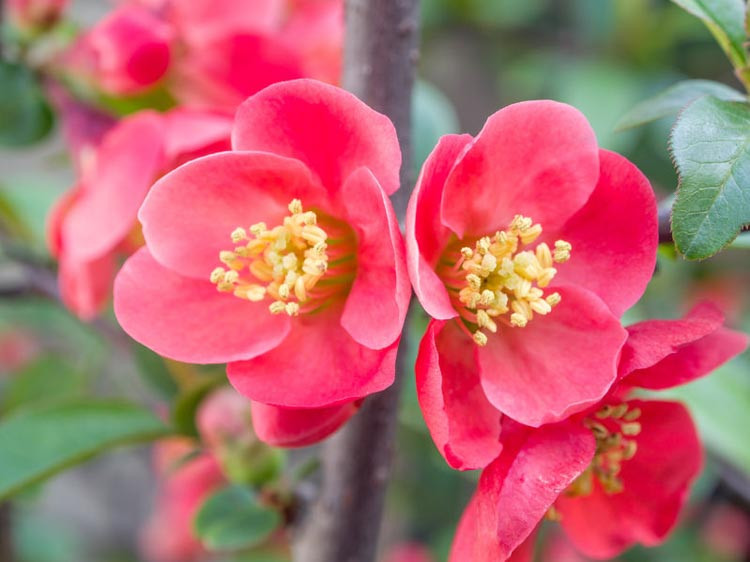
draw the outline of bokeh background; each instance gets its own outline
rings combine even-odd
[[[616,133],[616,122],[637,103],[682,78],[712,79],[738,87],[729,64],[703,24],[665,0],[423,0],[420,80],[415,97],[415,152],[420,163],[441,133],[478,132],[487,116],[502,106],[525,99],[549,98],[575,105],[590,119],[602,146],[625,154],[647,174],[661,199],[670,196],[678,182],[666,147],[673,117],[636,129]],[[50,299],[6,295],[0,301],[0,412],[7,413],[33,398],[91,394],[125,396],[157,408],[177,391],[173,375],[121,333],[111,313],[92,325],[84,325]],[[747,352],[707,378],[670,392],[690,405],[707,449],[706,465],[676,532],[666,544],[656,549],[634,549],[620,558],[635,561],[736,562],[750,560],[750,357]],[[29,562],[137,562],[136,532],[151,509],[154,485],[148,448],[130,447],[88,463],[24,494],[16,507],[14,532],[20,559]],[[431,442],[417,404],[412,376],[408,378],[402,403],[394,479],[389,494],[383,534],[384,558],[400,543],[418,543],[407,561],[420,562],[419,554],[445,560],[456,524],[478,475],[449,470]],[[0,284],[24,275],[11,258],[19,250],[42,263],[50,262],[44,243],[45,219],[50,205],[74,179],[59,132],[49,138],[31,149],[0,152],[0,213],[4,230],[12,233],[13,245],[5,238],[0,257]],[[733,326],[750,332],[750,258],[747,250],[731,249],[705,262],[685,262],[668,247],[661,248],[657,272],[644,298],[626,317],[627,324],[648,317],[678,317],[700,298],[714,298],[724,307]],[[561,562],[582,560],[550,523],[541,537],[540,561]],[[111,7],[99,0],[73,1],[73,18],[82,25],[93,23]],[[426,320],[417,317],[413,353]]]

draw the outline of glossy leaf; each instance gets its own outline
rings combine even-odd
[[[744,67],[747,63],[747,55],[743,45],[746,39],[744,26],[746,9],[744,0],[671,0],[676,4],[703,21],[717,40],[724,51],[736,67]]]
[[[79,400],[20,411],[0,422],[0,498],[4,498],[32,484],[43,480],[66,468],[79,463],[101,452],[123,444],[149,441],[168,434],[167,427],[151,412],[140,407],[122,402],[88,400]]]
[[[677,114],[682,108],[703,95],[711,95],[719,99],[730,101],[745,101],[746,97],[735,89],[720,83],[708,80],[686,80],[677,83],[658,94],[640,103],[624,115],[617,123],[616,130],[620,131],[640,126],[663,117]]]
[[[0,61],[0,129],[0,145],[13,146],[22,146],[30,144],[42,139],[51,129],[53,122],[53,115],[50,108],[32,71],[21,65]]]
[[[724,101],[708,96],[697,100],[682,113],[671,135],[671,150],[680,178],[680,183],[673,208],[672,223],[673,236],[679,251],[688,259],[702,259],[715,254],[733,240],[743,225],[750,223],[750,106],[743,103]]]
[[[222,489],[210,496],[201,507],[194,520],[194,530],[208,550],[236,550],[253,547],[264,541],[276,528],[280,523],[280,516],[276,511],[259,503],[255,494],[249,489],[243,486],[233,485]]]

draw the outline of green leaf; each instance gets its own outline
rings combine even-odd
[[[745,0],[671,0],[676,4],[703,21],[714,36],[735,67],[741,68],[747,65],[747,55],[743,45],[746,39],[746,35],[744,27],[746,11]]]
[[[194,520],[194,530],[207,549],[214,550],[236,550],[253,547],[261,543],[277,528],[281,521],[278,512],[259,503],[255,494],[246,487],[234,485],[221,489],[206,500],[198,512]]]
[[[44,356],[35,360],[10,377],[7,386],[0,397],[0,403],[3,413],[27,405],[53,399],[58,402],[64,398],[69,398],[82,395],[85,385],[85,378],[82,373],[67,362],[64,358],[57,356]]]
[[[722,101],[708,95],[697,100],[686,108],[680,116],[671,136],[671,150],[680,179],[672,217],[672,230],[677,248],[687,259],[703,259],[716,253],[733,240],[743,225],[750,222],[750,107],[744,103]]]
[[[720,83],[708,80],[686,80],[677,83],[655,96],[640,103],[623,116],[616,125],[616,130],[620,131],[640,126],[663,117],[676,114],[684,107],[701,96],[708,95],[727,101],[746,101],[746,97],[735,89]]]
[[[167,427],[153,414],[147,410],[128,403],[108,401],[79,400],[20,411],[0,422],[0,499],[19,491],[25,487],[43,480],[69,467],[79,463],[101,452],[122,444],[149,441],[168,434]]]
[[[668,394],[681,399],[688,405],[700,431],[703,440],[708,448],[731,463],[750,477],[750,450],[747,439],[747,429],[750,425],[750,379],[747,375],[750,370],[750,362],[744,357],[740,357],[724,366],[709,376],[686,385],[669,390]],[[660,391],[659,396],[665,395]]]
[[[171,418],[176,430],[182,434],[198,437],[198,430],[195,421],[196,412],[204,398],[213,390],[222,384],[226,379],[225,375],[222,373],[216,376],[207,376],[196,381],[177,396],[173,404],[172,413]]]
[[[51,130],[53,122],[53,114],[43,95],[36,78],[32,71],[22,65],[0,61],[0,119],[0,145],[13,146],[24,146],[35,142],[41,139]]]

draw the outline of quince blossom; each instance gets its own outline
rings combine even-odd
[[[633,398],[632,388],[662,389],[684,384],[706,374],[746,348],[748,336],[722,327],[723,316],[714,306],[704,303],[694,308],[684,319],[646,321],[628,327],[628,337],[619,365],[618,382],[602,401],[563,421],[536,428],[521,425],[507,418],[503,419],[503,446],[501,454],[482,473],[477,490],[459,523],[450,561],[476,561],[531,560],[534,529],[544,517],[558,521],[572,542],[583,553],[596,559],[613,557],[637,542],[650,547],[661,543],[674,526],[692,481],[698,476],[702,463],[702,451],[696,430],[686,407],[676,402]]]
[[[48,244],[52,253],[59,261],[59,282],[62,300],[70,310],[83,319],[92,319],[108,301],[119,258],[130,254],[143,244],[136,214],[152,183],[162,174],[191,158],[228,148],[231,121],[222,115],[194,110],[176,109],[164,114],[148,111],[139,112],[121,121],[104,136],[99,146],[80,158],[81,178],[76,186],[63,195],[53,208],[48,219]]]
[[[418,394],[423,413],[436,444],[451,466],[464,469],[486,466],[499,452],[500,419],[503,414],[532,427],[560,420],[601,400],[617,377],[617,360],[627,335],[618,318],[640,297],[654,269],[658,234],[655,197],[646,178],[624,157],[598,148],[593,131],[581,113],[569,106],[551,101],[533,101],[510,105],[490,117],[479,135],[445,135],[425,163],[409,205],[406,224],[407,262],[415,292],[427,313],[433,318],[421,343],[416,368]]]
[[[267,416],[268,425],[259,424],[258,434],[276,432],[281,442],[291,435],[289,444],[303,444],[306,416],[316,417],[315,426],[335,427],[353,413],[352,403],[391,384],[395,373],[395,357],[410,294],[401,235],[388,196],[399,186],[400,151],[392,122],[341,89],[308,79],[271,85],[239,106],[232,137],[233,150],[196,159],[167,174],[153,186],[139,213],[146,245],[127,261],[115,282],[115,312],[122,327],[134,338],[163,356],[192,363],[226,363],[229,380],[240,393],[262,405],[253,405],[253,416]]]
[[[79,39],[64,59],[73,76],[86,79],[103,92],[118,96],[138,95],[160,87],[179,104],[233,110],[246,97],[275,82],[302,77],[309,77],[336,83],[340,73],[343,32],[342,0],[326,0],[297,6],[285,0],[132,0],[122,4]]]

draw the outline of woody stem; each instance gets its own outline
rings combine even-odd
[[[389,389],[367,398],[358,414],[340,431],[324,445],[322,453],[322,484],[318,496],[314,499],[298,529],[293,549],[295,562],[370,562],[375,560],[380,525],[393,452],[401,379],[409,369],[406,346],[409,338],[404,330],[398,352],[396,381]],[[411,170],[411,98],[418,52],[418,0],[347,0],[343,85],[370,106],[388,116],[395,125],[402,151],[401,188],[392,198],[395,209],[402,224],[412,185]]]

